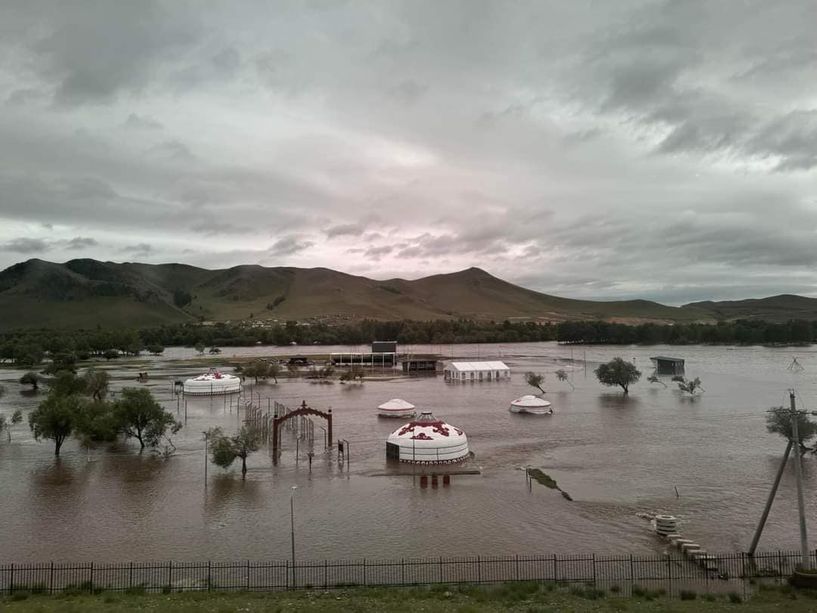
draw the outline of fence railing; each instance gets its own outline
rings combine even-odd
[[[682,556],[636,556],[562,555],[469,557],[384,560],[297,561],[294,565],[289,561],[198,562],[64,563],[0,564],[0,593],[9,594],[19,591],[54,593],[70,590],[92,591],[103,590],[118,591],[133,590],[157,592],[235,590],[268,591],[295,589],[329,589],[356,586],[409,586],[416,585],[529,581],[587,585],[625,595],[631,594],[634,588],[662,590],[672,597],[684,589],[707,592],[747,591],[747,586],[761,579],[781,581],[791,575],[801,558],[797,551],[757,552],[752,558],[743,552],[711,556],[708,564],[702,565]],[[812,563],[817,565],[817,553],[811,553]]]

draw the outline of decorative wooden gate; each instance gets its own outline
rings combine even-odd
[[[305,415],[314,415],[324,418],[327,422],[328,449],[332,447],[333,440],[332,417],[332,411],[330,408],[326,413],[309,407],[304,400],[301,406],[295,410],[273,419],[272,433],[273,451],[272,457],[273,464],[277,464],[279,447],[279,427],[290,418]]]

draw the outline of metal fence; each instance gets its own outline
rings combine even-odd
[[[17,591],[52,593],[65,591],[132,590],[157,592],[234,590],[267,591],[298,589],[329,589],[356,586],[413,586],[417,585],[533,581],[567,585],[580,584],[627,596],[641,589],[660,591],[675,597],[683,590],[702,592],[743,592],[743,596],[759,581],[784,581],[801,560],[798,552],[778,551],[756,554],[752,557],[739,553],[712,556],[706,567],[682,556],[633,556],[564,555],[436,558],[389,560],[304,561],[293,564],[289,561],[263,562],[211,562],[197,563],[175,562],[151,563],[135,562],[123,564],[75,563],[0,564],[0,593],[11,594]],[[812,553],[812,563],[817,565],[817,553]]]

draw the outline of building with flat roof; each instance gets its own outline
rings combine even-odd
[[[510,379],[510,369],[504,362],[498,361],[479,361],[475,362],[455,361],[446,362],[443,369],[445,380],[450,381],[476,381]]]

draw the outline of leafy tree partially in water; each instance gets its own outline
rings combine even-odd
[[[530,371],[525,373],[525,377],[526,383],[530,386],[539,389],[543,394],[547,392],[542,386],[545,379],[544,375]]]
[[[8,420],[5,415],[0,414],[0,435],[4,431],[6,432],[8,441],[11,441],[11,427],[18,424],[22,421],[22,410],[17,409]]]
[[[766,427],[769,432],[778,434],[790,441],[794,441],[791,414],[789,410],[783,407],[773,407],[767,415],[766,420]],[[817,424],[809,419],[808,415],[798,412],[797,417],[798,432],[800,440],[799,443],[802,454],[810,448],[805,444],[817,434]]]
[[[236,459],[240,458],[242,463],[242,479],[246,479],[247,467],[247,457],[260,448],[261,438],[257,430],[248,426],[244,426],[233,436],[226,436],[220,428],[214,428],[208,431],[207,436],[209,440],[212,460],[215,464],[223,468],[228,468]]]
[[[31,385],[33,390],[38,390],[40,379],[40,375],[32,371],[27,372],[20,378],[19,383],[22,385]]]
[[[607,363],[601,364],[595,371],[597,378],[603,385],[610,386],[618,386],[622,388],[625,395],[629,394],[629,386],[640,379],[641,373],[633,363],[625,361],[621,357],[617,357]]]
[[[29,415],[29,424],[36,440],[44,439],[53,441],[55,445],[55,456],[59,456],[61,448],[64,442],[73,432],[78,422],[78,417],[85,399],[76,394],[66,394],[56,393],[52,391],[46,399],[33,411]]]
[[[181,429],[182,425],[154,399],[149,390],[145,388],[124,388],[121,393],[121,397],[114,403],[114,411],[118,428],[126,438],[136,438],[140,444],[140,452],[147,446],[154,448],[158,446],[162,439],[167,437],[167,433],[175,434]]]
[[[568,373],[563,369],[559,369],[554,373],[559,381],[566,382],[572,387],[570,388],[575,390],[575,387],[571,381],[570,381]]]
[[[103,401],[107,395],[109,384],[109,376],[107,372],[91,368],[84,373],[82,377],[85,389],[85,393],[89,394],[95,401]]]
[[[696,377],[695,379],[687,380],[681,377],[681,381],[677,381],[678,386],[680,391],[689,395],[693,396],[697,393],[704,391],[702,387],[700,378]],[[674,377],[673,380],[677,380]]]

